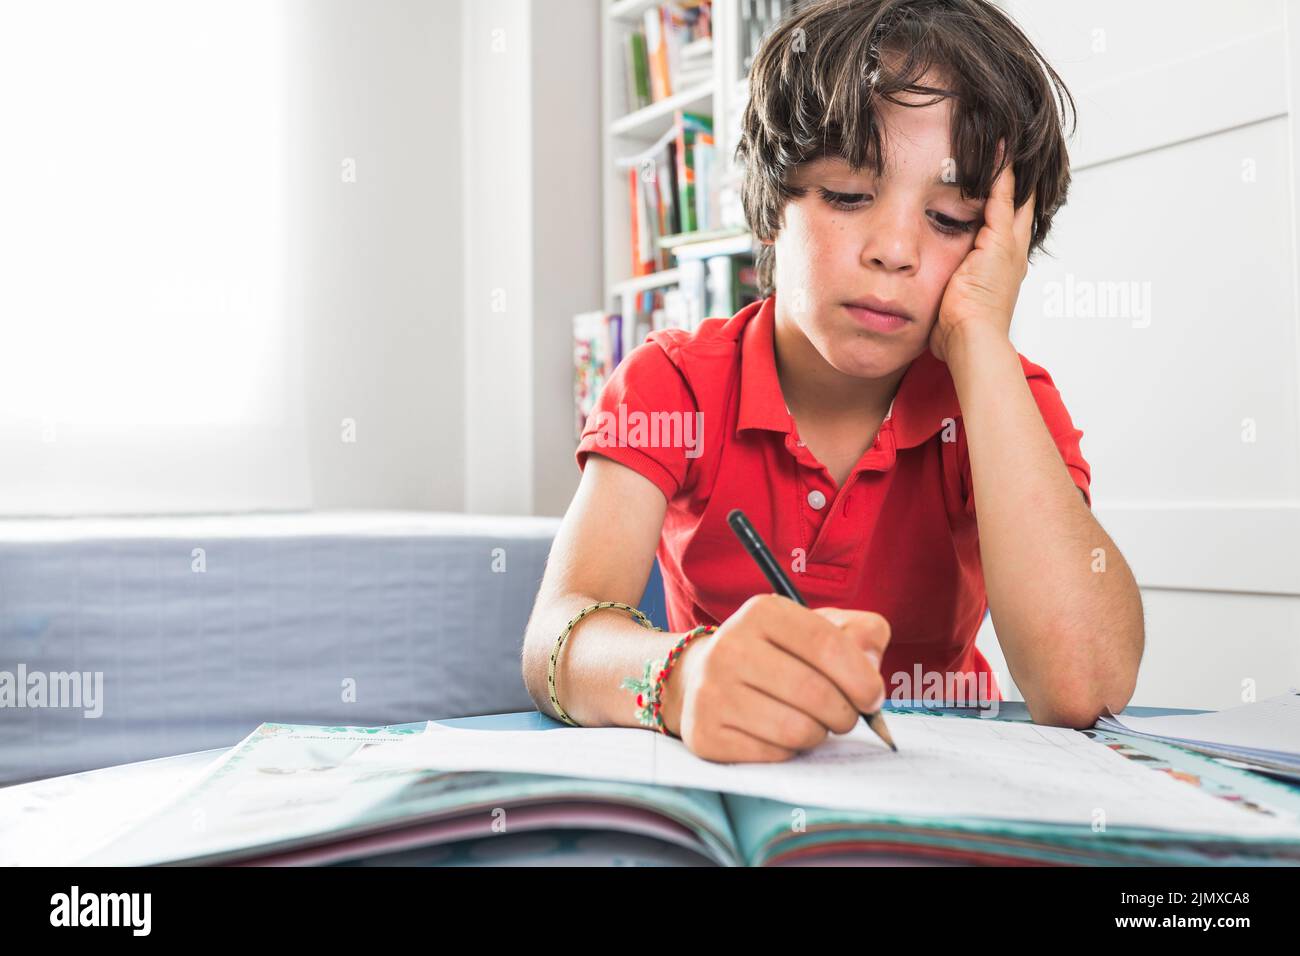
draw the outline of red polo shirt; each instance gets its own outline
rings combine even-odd
[[[840,488],[801,440],[784,401],[774,361],[775,296],[745,307],[732,318],[707,318],[693,334],[677,329],[654,332],[621,363],[603,389],[581,437],[575,456],[580,469],[593,451],[624,464],[656,484],[669,502],[657,554],[663,573],[669,628],[681,632],[699,624],[720,624],[751,596],[772,589],[724,520],[731,508],[743,509],[811,607],[830,606],[876,611],[890,621],[892,638],[882,663],[888,696],[896,692],[891,674],[906,673],[915,692],[899,695],[929,700],[923,683],[959,673],[994,700],[1001,698],[989,666],[974,644],[987,604],[979,551],[970,466],[962,414],[948,368],[927,349],[907,368],[877,437]],[[1020,356],[1028,384],[1070,475],[1090,506],[1090,468],[1080,451],[1080,437],[1048,372]]]

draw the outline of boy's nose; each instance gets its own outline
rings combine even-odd
[[[882,205],[872,211],[878,214],[871,216],[866,227],[867,233],[863,244],[862,257],[864,265],[893,272],[902,271],[917,266],[919,240],[917,234],[917,225],[914,219],[902,209]]]

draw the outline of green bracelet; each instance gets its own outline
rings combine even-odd
[[[641,724],[654,728],[665,734],[670,734],[663,721],[661,710],[663,689],[667,678],[681,656],[686,645],[698,637],[711,634],[718,629],[712,625],[701,625],[688,632],[676,643],[663,660],[647,659],[643,676],[639,678],[631,677],[625,678],[621,685],[625,689],[637,691],[636,704],[636,717]]]

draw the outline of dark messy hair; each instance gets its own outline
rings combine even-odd
[[[775,240],[787,201],[806,195],[806,189],[789,184],[794,168],[822,157],[841,157],[854,170],[882,171],[881,134],[873,104],[877,95],[901,106],[923,106],[953,97],[950,137],[953,174],[964,198],[986,199],[1002,166],[996,168],[998,141],[1004,137],[1015,175],[1015,207],[1036,191],[1030,253],[1042,246],[1056,212],[1065,200],[1071,176],[1061,117],[1068,103],[1072,131],[1077,120],[1073,99],[1061,79],[1009,17],[986,0],[805,0],[765,38],[753,61],[735,158],[745,166],[742,199],[746,221],[756,240]],[[760,291],[765,297],[774,291],[774,247],[761,244],[756,260]],[[931,69],[950,89],[920,84]],[[899,101],[900,91],[930,97],[924,103]]]

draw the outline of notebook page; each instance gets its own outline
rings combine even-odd
[[[887,720],[900,752],[894,754],[862,724],[847,735],[834,735],[816,749],[779,764],[719,764],[697,758],[680,740],[644,730],[621,728],[567,728],[538,733],[447,728],[365,754],[357,759],[388,765],[456,770],[490,769],[626,780],[762,796],[797,805],[834,807],[908,816],[981,817],[1107,827],[1135,827],[1240,836],[1300,836],[1300,824],[1287,812],[1272,816],[1228,804],[1166,774],[1145,768],[1069,729],[988,720],[890,713]]]
[[[1287,694],[1211,713],[1140,717],[1121,714],[1104,720],[1103,724],[1119,729],[1154,736],[1241,748],[1270,751],[1300,755],[1300,694]]]

